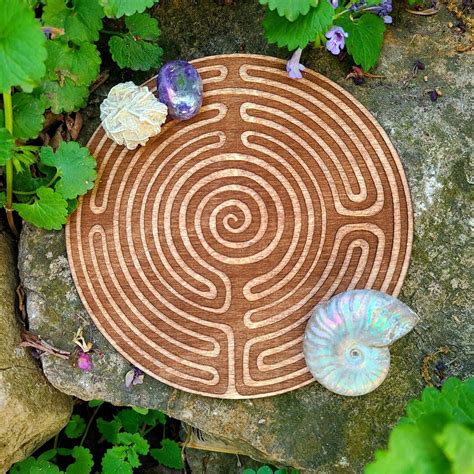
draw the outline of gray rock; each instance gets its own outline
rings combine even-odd
[[[5,472],[13,463],[23,459],[57,433],[67,422],[72,410],[72,398],[54,389],[44,376],[38,364],[32,357],[28,350],[20,347],[20,325],[16,313],[16,299],[17,275],[15,269],[14,244],[2,228],[0,223],[0,302],[0,369],[0,472]]]
[[[43,365],[47,378],[60,390],[83,399],[101,398],[116,404],[157,408],[206,432],[225,439],[252,458],[278,465],[290,465],[314,473],[360,472],[364,464],[372,458],[375,449],[384,445],[389,431],[403,413],[407,400],[418,395],[429,377],[436,385],[450,375],[465,377],[472,373],[468,328],[472,314],[472,256],[468,245],[470,208],[472,201],[473,166],[468,162],[472,151],[472,56],[457,53],[455,48],[465,40],[454,35],[446,25],[451,18],[445,10],[428,19],[403,13],[389,30],[377,73],[386,75],[385,79],[368,79],[361,87],[344,78],[350,67],[322,50],[311,50],[302,54],[306,65],[328,76],[350,91],[375,115],[398,149],[409,179],[415,209],[415,236],[412,260],[401,298],[416,310],[423,321],[418,328],[392,347],[392,366],[388,378],[378,390],[361,398],[345,398],[332,394],[316,383],[291,393],[269,398],[241,401],[219,400],[183,393],[146,376],[144,384],[128,389],[124,388],[124,376],[131,366],[114,351],[92,324],[75,291],[67,263],[63,233],[43,232],[26,226],[21,238],[20,273],[28,294],[28,309],[31,329],[52,344],[66,350],[73,350],[72,335],[81,326],[100,351],[93,355],[94,371],[85,374],[63,361],[44,356]],[[286,54],[266,44],[261,29],[262,10],[254,0],[240,0],[234,5],[223,7],[209,1],[176,0],[163,2],[158,12],[162,30],[162,44],[168,58],[181,57],[188,59],[215,53],[246,52],[280,55]],[[90,119],[82,137],[83,143],[97,124],[97,106],[92,106],[84,112]],[[436,355],[444,365],[423,365],[424,356],[435,352],[440,346],[448,346],[449,352]],[[417,59],[425,62],[426,70],[411,78],[412,66]],[[432,103],[426,91],[440,88],[444,95]]]

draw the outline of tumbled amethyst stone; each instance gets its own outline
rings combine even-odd
[[[181,60],[175,60],[167,63],[162,67],[157,78],[157,85],[159,100],[163,103],[167,105],[169,114],[172,118],[180,120],[185,120],[190,118],[197,114],[202,104],[203,94],[202,80],[196,69],[188,62]]]

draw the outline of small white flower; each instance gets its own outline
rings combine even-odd
[[[165,121],[168,113],[167,106],[159,101],[146,87],[136,86],[132,81],[115,85],[100,106],[102,125],[107,136],[118,144],[126,146],[129,150],[133,150],[139,145],[145,145],[149,138],[161,132],[161,126]]]

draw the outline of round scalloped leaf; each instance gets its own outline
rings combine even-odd
[[[82,147],[76,142],[66,142],[62,141],[55,154],[51,147],[42,147],[40,151],[40,160],[44,165],[55,167],[60,178],[55,185],[55,190],[61,194],[66,199],[73,199],[80,195],[84,195],[88,190],[92,189],[96,175],[96,162],[94,158],[86,147]]]
[[[41,29],[41,25],[34,17],[34,13],[23,0],[1,0],[0,8],[0,93],[7,92],[13,87],[20,87],[26,92],[31,92],[45,74],[46,69],[44,64],[47,54],[45,46],[46,39]]]
[[[286,17],[289,21],[293,21],[297,19],[299,15],[306,15],[309,11],[310,7],[316,7],[318,4],[318,0],[259,0],[259,3],[263,5],[268,5],[268,7],[272,12],[276,9],[279,15]]]
[[[113,36],[109,41],[109,47],[113,60],[122,68],[129,68],[136,71],[137,70],[146,71],[152,68],[158,67],[161,63],[161,58],[163,51],[157,44],[141,40],[136,40],[129,34],[123,37]]]
[[[155,3],[159,0],[99,0],[99,2],[102,6],[107,17],[112,18],[118,18],[124,15],[130,16],[137,12],[141,13],[147,8],[151,7]]]
[[[46,102],[47,106],[51,108],[52,112],[58,114],[62,112],[78,111],[84,105],[89,94],[89,90],[87,86],[77,86],[70,78],[65,78],[62,85],[57,81],[45,81],[42,85],[40,92],[41,92],[41,98]]]
[[[25,221],[29,222],[38,227],[48,230],[60,230],[66,222],[67,216],[67,203],[61,194],[49,188],[42,187],[37,190],[37,199],[31,204],[26,204],[14,203],[13,208]]]

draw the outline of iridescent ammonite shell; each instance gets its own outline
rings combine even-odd
[[[317,305],[308,323],[304,338],[304,354],[307,366],[316,380],[326,388],[340,395],[355,396],[366,394],[377,388],[386,378],[390,364],[390,354],[388,346],[395,341],[410,332],[418,321],[416,314],[406,305],[392,296],[373,290],[349,290],[334,297],[327,302]]]

